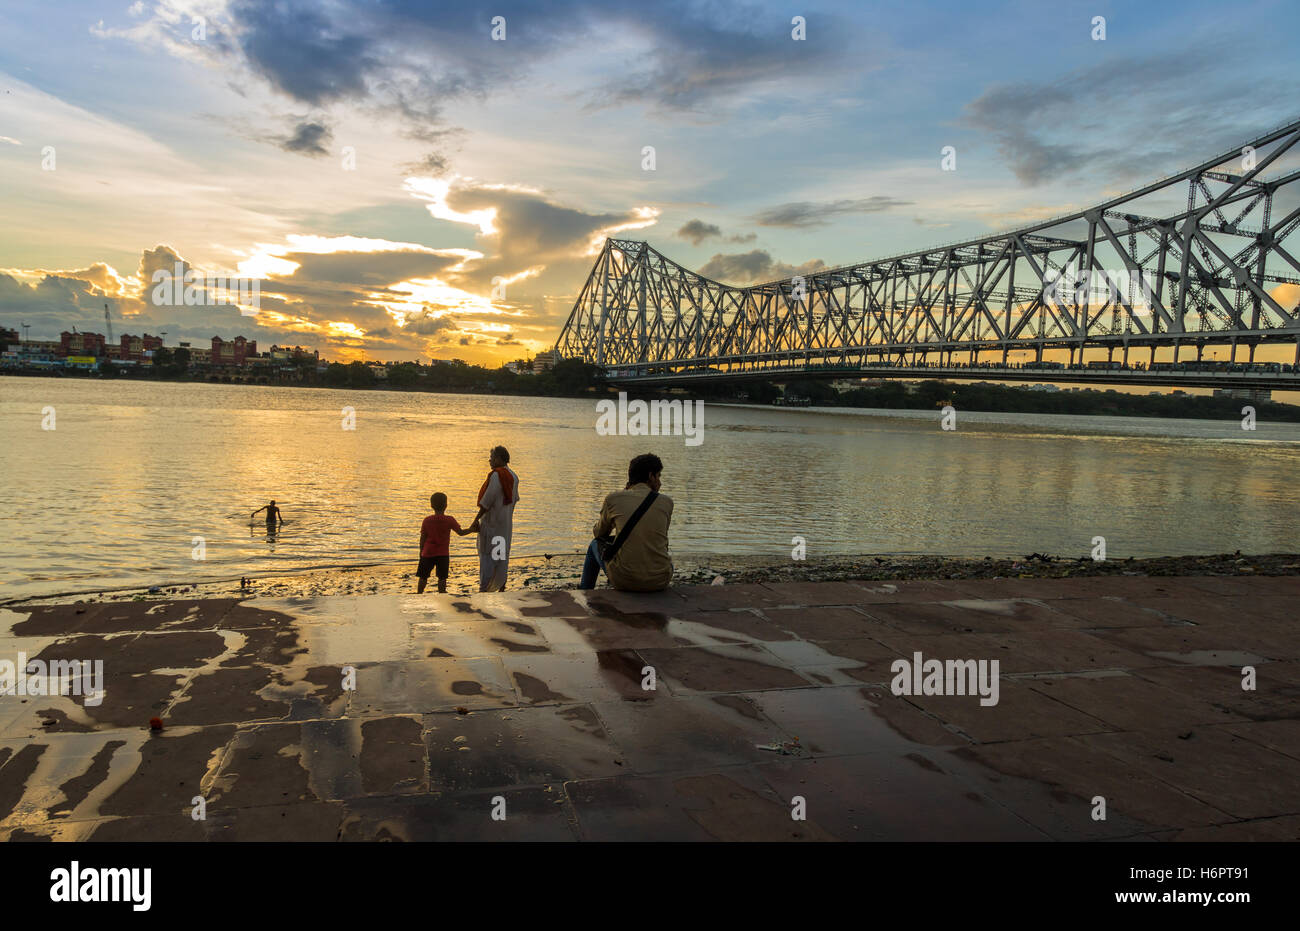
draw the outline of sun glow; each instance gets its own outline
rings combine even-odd
[[[452,181],[428,178],[414,178],[406,178],[405,185],[407,190],[420,199],[427,201],[427,208],[434,218],[477,226],[480,234],[484,236],[492,235],[500,232],[496,226],[497,208],[489,207],[477,210],[461,212],[454,209],[446,202],[451,191]]]
[[[346,321],[327,321],[326,326],[331,336],[361,338],[365,336],[365,331],[354,324]]]
[[[618,233],[633,230],[646,228],[655,224],[661,212],[657,207],[642,206],[633,208],[635,219],[603,228],[594,233],[588,243],[587,251],[583,254],[590,256],[599,254],[604,245],[606,239]]]

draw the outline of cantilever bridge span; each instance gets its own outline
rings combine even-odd
[[[670,260],[645,242],[607,239],[556,344],[559,355],[603,365],[615,382],[669,385],[728,379],[874,376],[979,378],[1300,389],[1300,234],[1300,121],[1278,128],[1193,168],[1085,210],[988,237],[745,287],[731,286],[702,277]]]

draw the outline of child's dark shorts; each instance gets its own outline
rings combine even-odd
[[[420,578],[428,578],[431,572],[436,569],[436,577],[440,580],[447,579],[449,571],[449,555],[420,557],[416,575]]]

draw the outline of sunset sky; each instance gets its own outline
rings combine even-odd
[[[551,347],[606,235],[645,239],[682,264],[729,283],[744,284],[990,233],[1078,208],[1195,163],[1300,115],[1300,6],[1284,2],[1201,3],[958,3],[921,10],[909,3],[541,2],[11,2],[0,7],[0,323],[48,339],[73,326],[102,333],[106,300],[117,332],[167,332],[168,344],[218,335],[309,346],[334,359],[450,359],[497,364]],[[245,276],[261,281],[260,311],[151,304],[152,273],[180,261],[210,276]],[[941,148],[956,148],[957,171],[940,171]],[[1106,17],[1106,40],[1092,39],[1094,16]],[[806,21],[806,41],[790,37],[795,15]],[[505,17],[505,41],[492,40],[494,16]],[[644,170],[644,147],[654,147],[654,170]]]

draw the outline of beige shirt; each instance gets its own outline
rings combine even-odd
[[[669,551],[668,532],[673,510],[673,501],[661,493],[638,522],[606,568],[606,574],[614,588],[632,591],[657,591],[665,588],[671,583],[673,568]],[[595,537],[615,535],[651,491],[646,483],[638,483],[630,488],[609,494],[604,501],[598,521],[592,530]]]

